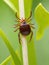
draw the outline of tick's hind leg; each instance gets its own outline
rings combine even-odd
[[[30,24],[30,27],[33,29],[35,29],[34,24]]]
[[[33,29],[35,29],[35,27],[33,26],[30,27]]]
[[[29,42],[32,40],[33,32],[31,31],[30,39]]]
[[[19,43],[21,44],[20,33],[19,31],[18,35]]]

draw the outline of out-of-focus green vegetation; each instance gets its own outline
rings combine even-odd
[[[33,0],[32,9],[33,14],[32,19],[32,23],[36,24],[33,26],[35,26],[35,30],[33,31],[34,33],[33,38],[34,36],[34,41],[33,41],[29,44],[28,45],[29,55],[29,59],[30,65],[32,65],[34,62],[34,65],[36,64],[36,60],[37,62],[37,65],[49,65],[49,28],[46,29],[43,36],[40,40],[36,40],[36,32],[38,28],[38,25],[35,19],[34,15],[34,11],[36,7],[39,3],[42,3],[43,5],[47,10],[48,12],[49,10],[49,0]],[[14,22],[16,18],[15,19],[15,14],[14,13],[11,9],[11,8],[8,7],[3,1],[4,0],[1,0],[0,3],[0,28],[2,28],[2,29],[5,33],[9,40],[12,44],[11,44],[16,52],[17,49],[20,54],[20,46],[18,40],[18,30],[15,34],[13,31],[14,31],[13,27],[13,23],[14,24],[16,23]],[[3,60],[4,62],[4,58],[5,60],[10,54],[5,44],[5,43],[1,38],[0,36],[0,64]],[[25,4],[28,5],[24,7],[28,7],[29,4]],[[30,14],[26,15],[28,14],[25,15],[27,16]],[[40,17],[39,15],[38,19]],[[46,20],[45,22],[47,22]],[[35,58],[36,55],[36,59]],[[30,9],[29,8],[29,10],[30,10]],[[38,21],[38,20],[37,19],[37,21]],[[40,20],[40,22],[41,22],[41,21]],[[44,28],[44,25],[43,26]],[[34,43],[34,44],[33,45],[33,43]],[[33,56],[34,56],[34,57],[33,58]],[[32,61],[32,59],[33,59],[33,60]]]

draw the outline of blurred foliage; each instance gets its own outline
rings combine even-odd
[[[41,3],[36,7],[35,12],[35,16],[38,26],[38,31],[36,35],[36,39],[39,40],[41,39],[44,34],[45,29],[49,26],[49,12],[45,9]]]
[[[49,10],[49,0],[32,0],[34,1],[30,0],[25,1],[27,0],[25,0],[24,3],[26,3],[25,6],[25,12],[26,18],[29,16],[31,8],[33,12],[33,18],[31,22],[33,22],[35,24],[35,28],[34,32],[33,39],[30,43],[29,45],[28,43],[28,48],[29,62],[30,65],[37,65],[35,64],[40,65],[49,65],[49,53],[48,48],[49,50],[49,43],[48,45],[49,39],[49,30],[47,26],[47,30],[46,28],[44,33],[43,34],[45,35],[42,36],[40,31],[44,32],[43,31],[45,30],[42,30],[47,23],[47,19],[49,16],[48,14],[47,16],[47,13]],[[18,32],[14,33],[13,31],[14,29],[12,27],[14,23],[15,25],[15,22],[14,22],[16,18],[14,13],[11,9],[11,8],[8,7],[3,1],[4,0],[1,0],[0,3],[0,27],[1,27],[4,32],[5,30],[5,33],[11,43],[10,43],[12,46],[14,50],[18,50],[18,53],[21,54],[20,50],[20,46],[18,42],[18,35],[17,37]],[[4,44],[3,40],[1,38],[0,41],[0,64],[5,58],[6,60],[6,57],[10,55],[10,54],[7,48]],[[18,3],[15,1],[19,1],[17,0],[14,1],[15,0],[9,0],[12,2],[13,2],[13,3],[15,6],[18,12],[19,12]],[[39,32],[42,37],[42,38],[38,36],[40,35],[39,34],[37,35],[38,39],[41,38],[40,40],[37,41],[36,38],[36,31],[39,29]],[[41,6],[37,4],[42,3],[44,5],[42,6],[41,4]],[[41,28],[39,28],[39,25],[40,25]],[[14,65],[13,62],[11,63]],[[35,14],[35,18],[34,15],[34,13]],[[45,10],[47,9],[48,11]],[[46,18],[43,17],[45,17],[46,15]],[[36,17],[36,22],[35,20]],[[30,5],[29,3],[30,1]],[[32,9],[31,7],[32,5]],[[35,13],[34,12],[35,9]],[[43,12],[44,10],[44,14]],[[41,15],[40,13],[41,11]],[[40,20],[40,24],[39,22]],[[37,64],[36,62],[37,60]],[[15,4],[16,3],[18,4]]]

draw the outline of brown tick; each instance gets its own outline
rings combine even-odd
[[[30,34],[31,34],[29,42],[32,38],[33,32],[31,29],[32,27],[34,30],[34,26],[33,25],[35,24],[28,23],[31,21],[32,13],[33,12],[31,12],[29,17],[26,19],[22,19],[24,18],[20,19],[17,14],[16,12],[16,16],[17,20],[15,20],[19,23],[17,24],[15,24],[14,28],[16,28],[14,32],[17,32],[15,31],[19,30],[18,36],[19,40],[19,44],[21,40],[20,35],[20,34],[24,36],[26,36]]]

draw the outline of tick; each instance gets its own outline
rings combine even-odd
[[[17,19],[16,22],[18,22],[18,24],[15,24],[14,28],[17,28],[13,31],[16,32],[17,30],[19,30],[18,37],[19,38],[19,43],[21,43],[20,33],[21,35],[26,36],[30,35],[30,40],[29,41],[32,39],[32,36],[33,36],[33,31],[31,30],[34,29],[34,24],[32,24],[30,22],[32,17],[32,12],[30,12],[30,16],[27,19],[25,18],[24,20],[23,18],[21,19],[18,16],[16,12],[16,17]],[[32,28],[32,29],[31,29]]]

